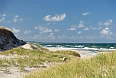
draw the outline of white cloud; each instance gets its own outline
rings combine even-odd
[[[88,12],[86,12],[81,15],[85,16],[87,15],[91,13]]]
[[[56,29],[53,31],[58,32],[59,32],[59,29]]]
[[[7,15],[5,14],[0,14],[0,17],[5,17]]]
[[[90,29],[93,30],[101,30],[103,28],[101,26],[97,27],[90,26]]]
[[[76,33],[80,34],[83,32],[79,31]]]
[[[17,37],[19,35],[20,29],[15,29],[17,28],[12,27],[12,31]]]
[[[81,20],[78,26],[78,28],[84,28],[85,26],[84,27],[84,22],[82,21]]]
[[[55,37],[53,33],[51,33],[47,35],[40,35],[42,34],[36,35],[32,38],[34,39],[41,40],[43,41],[44,40],[51,40],[55,39]]]
[[[67,30],[76,30],[76,26],[74,25],[73,27],[72,25],[70,29]]]
[[[16,15],[15,18],[18,18],[20,16]]]
[[[40,30],[40,34],[47,33],[53,32],[51,31],[53,30],[46,27],[44,27],[40,25],[37,27],[35,27],[35,29],[39,29]]]
[[[111,25],[113,21],[110,19],[108,21],[103,24],[106,26]]]
[[[0,22],[3,22],[5,19],[5,17],[2,17],[0,20]]]
[[[28,34],[32,31],[28,30],[24,32],[24,34]]]
[[[14,17],[13,22],[17,22],[17,18],[15,18]]]
[[[103,25],[107,26],[111,25],[113,21],[110,19],[108,21],[104,23],[100,22],[99,23],[98,25]]]
[[[18,17],[20,16],[16,15],[13,20],[13,22],[17,22],[18,21]]]
[[[23,21],[23,19],[21,17],[20,19],[18,15],[15,15],[14,20],[13,18],[13,22]]]
[[[4,17],[7,15],[5,14],[0,15],[3,17]]]
[[[55,39],[55,37],[53,33],[50,33],[47,37],[50,39]]]
[[[34,35],[33,38],[33,39],[37,39],[38,35]]]
[[[1,16],[0,21],[0,22],[4,22],[6,14],[0,14],[0,18]]]
[[[35,27],[35,29],[38,29],[38,27]]]
[[[107,27],[101,31],[100,34],[107,35],[109,35],[113,33],[109,31],[111,30]]]
[[[21,21],[23,21],[22,17],[20,20]]]
[[[65,13],[59,15],[58,14],[52,17],[50,16],[52,15],[48,15],[44,17],[44,20],[47,21],[63,21],[65,19],[66,15]]]

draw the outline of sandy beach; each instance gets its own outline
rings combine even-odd
[[[45,47],[51,51],[64,50],[70,50],[75,51],[79,53],[82,59],[92,57],[100,53],[93,51],[95,52],[91,51],[84,50],[80,50],[73,48],[66,48],[56,47],[58,48],[54,47],[50,47],[48,48],[49,47]]]

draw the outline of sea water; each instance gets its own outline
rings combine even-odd
[[[79,50],[88,50],[92,51],[103,50],[101,51],[106,50],[111,51],[109,50],[113,51],[111,50],[116,50],[116,43],[60,43],[46,42],[38,42],[41,46],[45,47],[49,47],[60,48],[71,48]]]

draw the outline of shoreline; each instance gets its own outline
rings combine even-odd
[[[44,47],[51,51],[55,51],[54,52],[58,50],[71,50],[79,53],[82,59],[83,58],[87,58],[92,57],[99,54],[100,53],[102,52],[95,51],[83,50],[81,50],[73,48],[67,48],[55,47]]]
[[[43,47],[46,48],[51,51],[55,51],[54,52],[58,50],[71,50],[79,53],[81,57],[80,58],[84,59],[85,58],[89,58],[97,55],[103,53],[107,53],[111,52],[116,51],[116,50],[112,49],[106,50],[91,50],[83,49],[69,48],[55,47]]]

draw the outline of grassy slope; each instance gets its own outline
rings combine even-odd
[[[39,45],[38,44],[39,48],[38,50],[31,50],[20,48],[22,47],[11,49],[13,50],[9,50],[5,52],[0,52],[0,55],[6,55],[6,57],[14,56],[12,57],[14,58],[0,58],[0,67],[8,67],[12,66],[16,67],[21,66],[23,69],[28,66],[29,67],[35,67],[41,64],[46,61],[55,62],[62,62],[62,59],[64,56],[68,58],[67,61],[71,60],[72,58],[76,58],[77,55],[78,57],[78,53],[71,51],[60,51],[54,52],[50,51],[47,49],[43,48]]]
[[[88,59],[78,59],[80,58],[75,59],[68,63],[63,64],[50,68],[46,69],[46,70],[34,72],[35,73],[26,76],[25,78],[116,78],[116,52],[111,52],[113,53],[101,54],[95,57]]]

